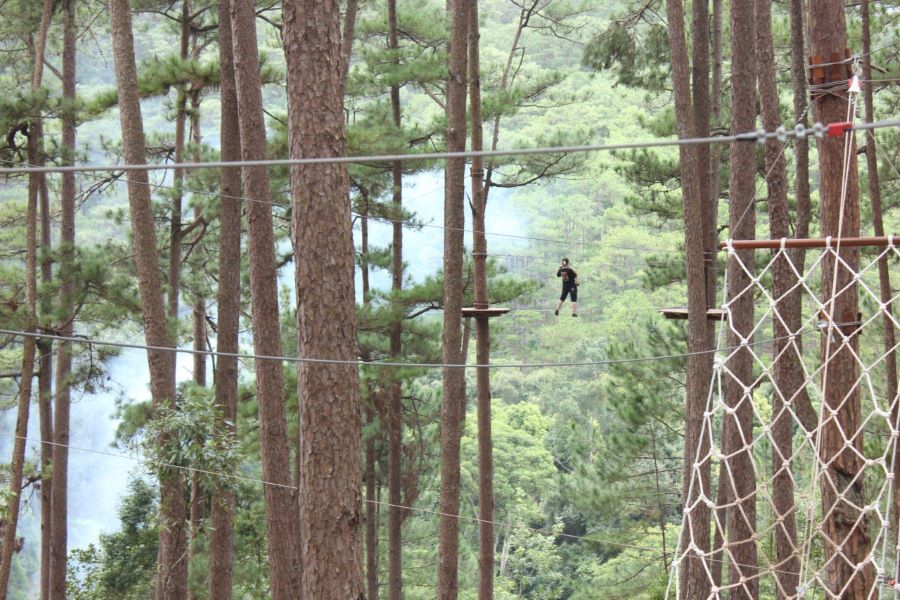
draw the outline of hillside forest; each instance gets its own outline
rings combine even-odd
[[[894,299],[900,200],[900,4],[890,1],[784,0],[0,0],[0,598],[45,600],[456,599],[875,598],[895,585],[898,574],[898,399]],[[732,246],[730,240],[821,239],[809,248]],[[831,243],[865,237],[857,248]]]

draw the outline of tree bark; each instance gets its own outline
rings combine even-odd
[[[756,577],[757,548],[754,536],[756,528],[756,485],[751,443],[753,436],[753,404],[751,384],[754,357],[748,347],[734,353],[728,362],[724,388],[726,405],[734,411],[725,414],[723,426],[731,431],[725,438],[726,470],[732,503],[727,516],[727,532],[729,552],[729,584],[735,585],[747,578],[745,583],[731,589],[730,598],[755,599],[759,594],[759,583]],[[753,130],[755,121],[756,93],[756,55],[754,42],[756,38],[753,3],[733,3],[731,7],[732,103],[731,133]],[[730,177],[729,229],[731,239],[755,239],[755,147],[751,144],[730,144]],[[753,272],[755,264],[753,250],[728,255],[728,300],[731,304],[726,347],[735,347],[752,338],[754,322],[754,297],[752,290],[746,291],[751,282],[747,271]]]
[[[376,495],[377,486],[376,471],[376,454],[375,439],[373,435],[368,435],[365,446],[365,452],[366,522],[366,558],[367,596],[368,600],[378,600],[379,593],[378,574],[378,505]],[[361,203],[361,257],[360,261],[363,301],[366,306],[370,305],[368,225],[368,197]],[[376,393],[374,386],[367,382],[368,403],[365,408],[365,416],[367,428],[375,422],[375,410],[371,407],[374,402],[373,394]],[[365,360],[371,359],[366,355]]]
[[[21,377],[18,396],[16,425],[10,469],[9,497],[5,509],[6,517],[3,522],[2,541],[0,548],[0,597],[5,598],[7,594],[12,560],[16,550],[15,536],[17,531],[24,465],[27,427],[31,397],[35,357],[35,340],[32,336],[24,339]],[[36,257],[36,233],[37,207],[33,198],[29,198],[26,220],[26,294],[29,314],[26,332],[33,333],[35,329]]]
[[[796,123],[807,124],[808,101],[807,88],[807,72],[803,0],[790,0],[791,60],[794,118]],[[811,219],[811,203],[809,177],[809,146],[807,138],[797,137],[794,142],[795,175],[796,185],[795,192],[796,206],[794,237],[805,238],[809,236],[809,226]],[[804,390],[793,399],[796,414],[804,429],[809,432],[818,430],[818,417],[808,393]],[[794,249],[789,254],[793,263],[799,272],[803,272],[806,254],[804,249]],[[794,308],[788,303],[788,316],[793,310],[802,311],[802,295],[798,307]],[[797,348],[802,351],[804,341],[800,337],[796,342]]]
[[[388,516],[388,600],[402,600],[402,536],[403,510],[399,507],[403,504],[402,491],[402,390],[399,373],[393,371],[391,375],[388,408],[388,493],[389,497]],[[399,300],[403,282],[403,261],[402,184],[403,166],[402,161],[395,161],[392,165],[392,208],[394,220],[392,224],[392,252],[391,261],[393,310],[390,331],[390,352],[393,359],[399,360],[402,349],[402,315]],[[393,53],[391,61],[395,68],[400,69],[396,0],[388,0],[388,47]],[[399,84],[394,84],[389,88],[393,121],[399,132],[402,123]]]
[[[358,6],[358,0],[347,0],[343,25],[343,30],[341,42],[342,74],[341,78],[343,90],[345,88],[351,62]]]
[[[692,4],[692,51],[693,59],[691,67],[692,87],[692,105],[694,121],[694,136],[699,137],[708,137],[710,133],[710,115],[711,111],[710,88],[710,33],[708,0],[695,0]],[[712,178],[698,177],[699,191],[703,206],[703,220],[702,227],[705,283],[707,304],[709,308],[714,306],[716,299],[716,277],[718,190],[712,190]],[[711,146],[707,144],[694,146],[697,172],[702,174],[709,173],[711,169]],[[707,326],[707,345],[712,348],[715,343],[715,328]]]
[[[53,342],[42,338],[35,343],[40,356],[40,365],[38,377],[39,411],[41,443],[41,478],[40,495],[41,517],[40,568],[40,600],[49,599],[50,579],[51,518],[52,487],[51,474],[53,447],[52,403],[53,363]],[[29,176],[29,195],[35,194],[40,207],[40,263],[42,284],[52,283],[52,255],[50,204],[46,175],[32,172]],[[31,88],[34,92],[41,86],[43,72],[43,63],[47,37],[54,7],[54,0],[45,0],[36,44],[29,35],[29,46],[33,63]],[[43,118],[38,114],[30,123],[28,142],[28,163],[37,166],[44,166]],[[43,294],[41,300],[40,315],[47,322],[53,307],[48,294]]]
[[[241,196],[241,175],[239,167],[221,169],[219,174],[220,200],[219,281],[217,296],[217,316],[216,349],[223,353],[237,353],[241,292],[241,204],[237,198]],[[232,600],[234,538],[233,525],[235,506],[234,491],[226,481],[217,484],[212,504],[210,547],[209,597],[219,600]],[[229,0],[219,0],[218,9],[219,29],[220,91],[221,119],[220,123],[221,161],[238,161],[241,156],[241,142],[238,118],[238,106],[235,78],[232,26]],[[238,358],[222,354],[218,357],[215,376],[215,399],[220,418],[217,430],[217,442],[225,447],[236,435],[238,380]]]
[[[704,201],[700,194],[700,176],[693,148],[682,146],[679,151],[682,186],[684,202],[686,276],[688,287],[688,350],[685,405],[685,435],[682,503],[689,517],[690,527],[683,528],[680,545],[685,558],[681,564],[679,588],[683,598],[707,598],[710,584],[698,553],[709,552],[709,508],[697,499],[702,494],[709,496],[710,463],[705,457],[708,452],[708,439],[701,435],[708,391],[712,375],[712,354],[695,354],[708,350],[707,299],[702,236],[691,235],[690,232],[703,231],[704,213]],[[685,34],[683,6],[681,0],[666,0],[667,31],[671,60],[677,129],[680,138],[692,137],[694,128],[689,81],[689,64]],[[688,550],[693,543],[697,551]]]
[[[55,599],[66,598],[68,505],[68,454],[70,411],[70,376],[72,359],[70,342],[61,342],[58,349],[56,391],[53,432],[55,444],[52,451],[51,534],[49,585],[49,597]],[[61,336],[71,336],[74,328],[74,286],[75,202],[76,190],[75,173],[62,173],[60,194],[61,208],[60,237],[60,301],[62,324],[60,331]],[[63,95],[66,100],[74,102],[76,94],[76,9],[75,0],[67,0],[64,4],[64,18]],[[62,145],[66,163],[74,164],[76,145],[76,130],[75,115],[67,111],[64,115],[62,127]]]
[[[12,560],[17,551],[16,537],[20,508],[20,504],[25,457],[26,438],[33,383],[36,348],[35,337],[24,337],[21,376],[18,393],[16,422],[9,476],[9,494],[5,508],[5,517],[2,522],[2,539],[0,539],[0,598],[7,597]],[[36,272],[37,264],[37,220],[38,186],[30,184],[26,212],[26,254],[25,267],[27,320],[25,330],[29,333],[34,333],[36,328],[37,306],[36,296],[37,286]],[[43,48],[35,57],[43,55]]]
[[[365,598],[360,531],[361,521],[361,464],[359,375],[355,364],[303,364],[298,366],[298,384],[301,469],[299,474],[300,540],[303,556],[303,594],[305,598],[353,600]],[[349,197],[349,180],[345,164],[300,166],[291,170],[293,219],[292,232],[296,271],[298,348],[301,356],[355,361],[358,347],[355,324],[354,253]],[[289,154],[293,159],[308,156],[333,157],[347,154],[343,98],[339,3],[335,0],[286,0],[284,4],[284,41],[287,63]]]
[[[194,383],[204,389],[207,385],[207,356],[201,352],[207,350],[206,307],[205,298],[198,293],[194,301],[192,313],[192,334],[193,348],[196,352],[193,356],[193,369]],[[194,565],[195,559],[202,551],[201,543],[199,539],[204,527],[207,516],[207,496],[201,483],[200,472],[192,472],[191,477],[190,504],[190,564]],[[192,160],[199,163],[202,159],[199,149],[202,142],[200,120],[200,89],[193,89],[191,95],[191,103],[190,120],[192,133],[191,138],[194,149]],[[194,219],[199,221],[203,216],[200,207],[194,207]],[[205,582],[206,573],[200,573],[197,578],[201,580],[203,584],[201,589],[206,587]],[[202,597],[193,591],[189,591],[190,600]],[[195,50],[195,57],[199,53]]]
[[[775,533],[776,558],[779,568],[775,573],[777,584],[776,592],[779,598],[795,597],[799,578],[799,568],[793,480],[791,469],[793,450],[793,403],[798,394],[806,394],[802,360],[792,340],[788,336],[799,333],[801,328],[801,292],[790,288],[797,283],[790,264],[791,255],[782,252],[773,266],[773,296],[776,300],[775,308],[773,361],[776,392],[772,397],[772,420],[771,424],[773,481],[772,488],[772,500],[777,522]],[[768,131],[774,131],[782,125],[778,110],[779,106],[772,27],[771,0],[756,0],[755,5],[759,101],[763,127]],[[787,195],[787,175],[782,143],[777,140],[769,140],[765,147],[765,168],[767,175],[769,227],[772,239],[787,238],[790,234],[790,222]]]
[[[167,325],[148,177],[146,171],[136,171],[129,174],[128,192],[135,250],[135,258],[146,344],[158,347],[174,347]],[[110,0],[109,8],[125,163],[132,164],[145,164],[145,144],[135,62],[129,0]],[[160,479],[160,544],[156,596],[160,600],[179,600],[186,597],[187,579],[185,520],[185,504],[182,474],[176,470],[162,472]],[[175,376],[170,352],[161,350],[147,350],[153,407],[175,407]],[[159,443],[163,444],[167,441],[162,435]]]
[[[864,567],[871,543],[868,518],[854,507],[867,505],[861,472],[864,468],[862,423],[859,390],[856,384],[858,365],[854,357],[859,345],[858,336],[852,336],[847,344],[842,343],[840,334],[830,326],[822,337],[821,348],[822,356],[827,365],[823,370],[823,399],[828,417],[821,425],[820,459],[825,466],[820,479],[823,512],[826,516],[823,525],[827,581],[831,593],[851,598],[863,598],[872,593],[874,574],[871,565]],[[858,181],[854,135],[848,134],[838,138],[826,137],[818,140],[822,234],[839,238],[859,235],[860,227]],[[851,323],[857,321],[858,309],[857,285],[853,279],[859,267],[859,251],[855,248],[841,248],[839,253],[846,266],[837,270],[833,254],[825,257],[822,270],[822,298],[833,323]],[[830,58],[833,52],[842,56],[847,47],[844,3],[839,0],[819,0],[810,3],[810,53]],[[848,93],[840,86],[815,100],[816,120],[822,123],[847,121]],[[845,80],[847,74],[841,64],[834,69],[827,69],[834,79]],[[843,174],[847,168],[846,195],[842,195]],[[845,145],[849,153],[849,165],[844,165]]]
[[[807,68],[804,17],[804,0],[790,0],[791,61],[794,119],[796,123],[808,124]],[[795,170],[796,188],[795,193],[797,205],[796,216],[795,237],[800,238],[808,237],[811,218],[811,205],[809,175],[809,146],[808,139],[804,137],[796,137],[794,144]],[[810,422],[804,425],[809,431],[818,427],[817,416],[810,404],[808,418]],[[802,267],[805,256],[804,250],[798,250],[794,262]]]
[[[460,474],[460,445],[466,400],[465,373],[461,368],[445,367],[443,374],[443,391],[440,420],[441,465],[439,542],[438,555],[438,599],[443,600],[456,600],[458,593],[458,563],[459,553],[458,526]],[[446,160],[445,175],[444,245],[444,279],[442,351],[443,363],[460,365],[463,361],[461,331],[462,285],[465,216],[464,211],[465,160],[460,157]],[[466,102],[467,46],[471,0],[448,0],[448,7],[451,17],[451,28],[447,101],[448,130],[446,134],[447,150],[451,152],[465,151],[466,131]]]
[[[724,566],[728,563],[724,558],[725,531],[727,523],[728,506],[730,502],[729,490],[730,484],[726,475],[724,461],[720,461],[719,465],[714,514],[713,553],[710,560],[710,567],[712,574],[712,584],[717,587],[722,587]],[[729,432],[723,429],[722,438],[728,439]]]
[[[372,600],[378,600],[379,594],[378,571],[378,506],[376,498],[377,486],[375,440],[370,437],[366,443],[366,469],[365,473],[366,491],[366,551],[367,599]],[[369,425],[374,422],[374,410],[366,407],[366,421]]]
[[[281,360],[261,360],[256,363],[256,382],[260,429],[260,447],[264,478],[283,486],[265,486],[267,532],[271,593],[275,600],[301,599],[300,549],[294,536],[298,528],[298,510],[290,489],[292,484],[284,407],[283,373]],[[244,190],[247,196],[248,227],[254,352],[261,355],[278,356],[282,355],[273,223],[268,172],[264,167],[244,167],[243,172]],[[264,159],[266,155],[266,139],[261,91],[262,87],[255,24],[255,3],[251,0],[231,0],[231,23],[240,25],[232,30],[241,143],[241,159],[246,160]]]
[[[710,148],[708,197],[711,205],[707,205],[706,220],[716,231],[711,234],[704,230],[704,234],[709,237],[707,244],[712,243],[712,247],[707,246],[707,250],[714,253],[710,256],[705,256],[707,269],[707,299],[710,306],[715,306],[717,301],[717,262],[716,257],[718,234],[718,206],[721,190],[721,163],[723,162],[726,149],[721,145],[715,145]],[[712,70],[712,86],[711,99],[709,104],[711,113],[711,128],[720,128],[723,90],[723,0],[713,0],[712,7],[711,56]],[[708,335],[714,335],[714,328],[708,327]]]
[[[479,471],[479,552],[478,556],[479,572],[478,596],[480,600],[489,600],[493,598],[494,565],[494,511],[490,368],[478,368],[476,373]],[[476,308],[489,308],[487,273],[487,243],[485,231],[486,201],[483,161],[482,157],[473,157],[471,163],[471,208],[473,220],[473,272]],[[472,0],[470,9],[468,66],[470,99],[471,130],[471,149],[476,152],[483,150],[483,129],[481,103],[479,46],[480,40],[478,0]],[[490,361],[490,330],[488,317],[478,317],[476,321],[476,362],[480,365],[487,365]]]
[[[710,106],[712,126],[720,127],[723,91],[723,0],[713,0],[711,41],[712,53],[712,89]],[[724,530],[727,519],[728,490],[727,479],[724,475],[724,464],[720,461],[718,471],[714,518],[713,552],[710,563],[713,585],[719,588],[722,584],[724,567],[726,563],[723,559]],[[710,187],[709,194],[711,200],[717,208],[721,187],[721,165],[726,150],[717,144],[711,148],[709,169]],[[715,285],[715,272],[717,268],[716,257],[712,256],[712,260],[705,263],[707,270],[707,301],[710,306],[715,306],[716,301],[715,292],[710,298],[709,269],[713,268],[713,281]],[[707,336],[714,335],[714,327],[707,327]],[[713,222],[717,226],[717,210],[712,214]],[[728,433],[723,430],[723,439],[727,439]]]
[[[175,168],[173,172],[173,183],[174,191],[170,219],[170,244],[168,262],[168,287],[167,306],[170,323],[174,325],[179,318],[181,267],[182,225],[183,187],[185,176],[184,169]],[[175,108],[176,112],[174,160],[177,165],[184,162],[186,142],[187,120],[187,94],[184,85],[179,85],[176,92]],[[191,17],[191,0],[183,0],[180,18],[180,59],[188,60],[191,35],[190,21]],[[177,355],[172,352],[173,371],[177,362]],[[178,334],[173,331],[173,339]]]
[[[893,406],[891,420],[892,424],[898,422],[897,392],[898,393],[895,326],[891,301],[893,296],[890,279],[888,257],[883,255],[878,261],[880,301],[886,305],[883,310],[885,361],[885,392]],[[865,145],[868,189],[875,235],[885,236],[878,169],[877,144],[874,130],[867,130],[867,140]],[[863,86],[863,96],[866,122],[874,122],[874,107],[871,56],[871,40],[869,6],[869,0],[861,0],[863,78],[866,82]],[[895,483],[893,489],[892,531],[896,532],[900,507],[900,487]],[[895,482],[900,478],[900,464],[896,439],[892,459],[892,466]]]

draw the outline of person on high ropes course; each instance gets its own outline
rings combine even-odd
[[[558,316],[561,307],[567,296],[571,296],[572,306],[572,316],[577,318],[577,299],[579,282],[577,273],[570,267],[568,258],[563,258],[556,275],[562,279],[562,292],[554,313]]]

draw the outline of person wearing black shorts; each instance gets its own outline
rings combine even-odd
[[[577,273],[570,267],[568,258],[563,258],[556,275],[562,279],[562,292],[558,303],[554,312],[558,316],[561,307],[567,296],[571,298],[572,304],[572,316],[577,318],[577,299],[579,282]]]

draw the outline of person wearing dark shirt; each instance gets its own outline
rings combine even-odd
[[[563,303],[569,295],[572,302],[572,316],[577,318],[577,297],[579,281],[577,273],[570,267],[568,258],[563,258],[560,266],[557,272],[557,277],[561,278],[562,282],[562,292],[558,303],[554,312],[558,316]]]

